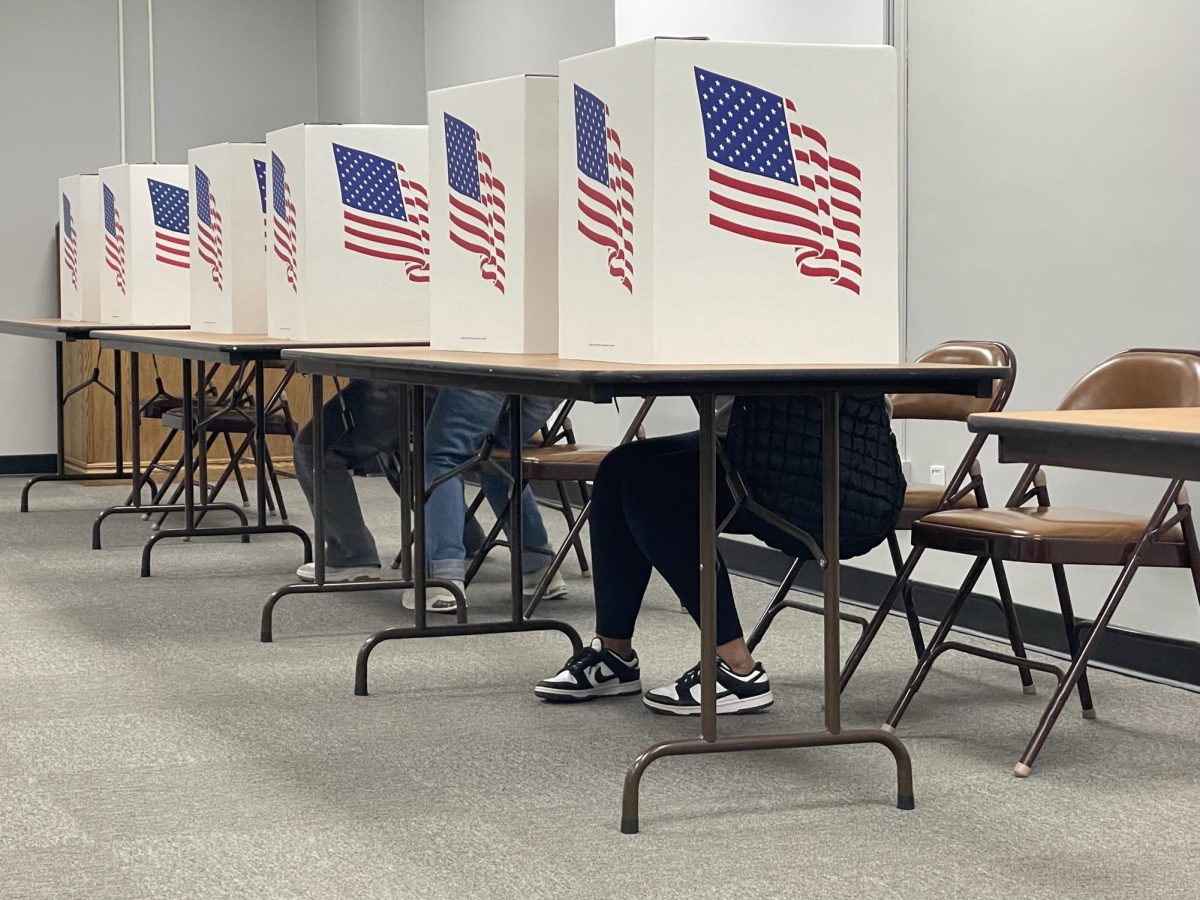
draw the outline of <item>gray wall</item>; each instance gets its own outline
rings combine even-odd
[[[426,47],[426,82],[428,90],[523,73],[556,74],[558,60],[609,46],[614,44],[614,0],[425,0]]]
[[[0,102],[6,125],[0,151],[0,166],[5,174],[0,186],[0,270],[5,273],[5,286],[0,295],[0,317],[57,316],[57,255],[53,235],[58,213],[57,179],[64,174],[92,171],[120,160],[119,145],[115,2],[98,3],[93,0],[57,0],[43,3],[4,3],[0,8]],[[0,454],[47,453],[54,449],[53,354],[49,343],[22,338],[0,336]]]
[[[0,221],[0,267],[6,274],[6,289],[0,297],[0,316],[52,316],[57,315],[55,225],[57,217],[56,178],[120,162],[116,0],[45,0],[37,3],[4,2],[0,7],[0,97],[12,139],[4,141],[0,161],[8,175],[0,186],[0,202],[7,213]],[[154,5],[158,158],[165,162],[186,162],[187,148],[225,140],[261,140],[267,130],[316,117],[315,0],[205,0],[158,0]],[[17,426],[0,429],[0,455],[52,452],[54,445],[52,349],[46,342],[0,336],[0,418]],[[150,160],[149,98],[146,3],[129,0],[125,5],[127,144],[128,161]]]
[[[1134,346],[1200,347],[1200,176],[1200,61],[1193,40],[1200,31],[1200,6],[1191,0],[1156,0],[1152,16],[1138,0],[1115,2],[1015,0],[909,0],[909,346],[914,352],[948,338],[983,337],[1006,340],[1018,353],[1019,376],[1010,409],[1052,408],[1078,376],[1114,352]],[[1189,577],[1180,571],[1141,570],[1117,617],[1121,625],[1187,638],[1200,639],[1200,617]],[[1051,497],[1057,502],[1148,514],[1165,485],[1157,481],[1054,469],[1049,474]],[[964,446],[959,428],[912,425],[907,446],[917,476],[926,478],[930,463],[952,464]],[[1049,572],[1037,567],[1012,567],[1017,602],[1056,608]],[[1113,571],[1076,569],[1070,573],[1080,614],[1092,615],[1111,584]],[[998,466],[993,446],[984,451],[992,496],[1005,496],[1019,473],[1016,466]],[[929,555],[917,576],[953,584],[964,568],[960,561]]]
[[[424,0],[317,0],[318,115],[322,121],[397,124],[423,124],[426,118]]]

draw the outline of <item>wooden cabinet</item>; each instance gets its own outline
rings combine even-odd
[[[64,414],[65,461],[68,471],[81,472],[110,470],[115,464],[114,404],[111,395],[100,387],[93,385],[68,399]],[[64,383],[67,390],[87,379],[98,365],[102,382],[111,386],[113,382],[113,351],[105,350],[101,353],[97,341],[68,342],[64,346]],[[181,392],[182,360],[166,357],[153,358],[144,354],[140,358],[140,394],[143,402],[157,391],[156,379],[160,378],[166,391],[177,398]],[[286,392],[289,407],[300,428],[307,422],[311,414],[309,386],[306,376],[292,377]],[[158,420],[143,420],[141,435],[143,464],[158,448],[167,433]],[[281,470],[291,472],[292,442],[285,436],[269,436],[268,441],[271,456]],[[129,458],[129,354],[122,354],[124,423],[122,438],[126,462]],[[224,441],[218,439],[210,456],[210,467],[219,469],[228,462],[228,454]],[[214,380],[220,390],[236,372],[236,366],[221,366]],[[269,369],[266,374],[268,394],[274,391],[284,374],[282,369]],[[177,437],[163,459],[173,461],[178,457],[180,443]],[[254,467],[244,460],[243,467],[252,477]]]

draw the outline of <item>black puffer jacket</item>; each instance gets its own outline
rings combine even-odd
[[[821,399],[807,396],[736,397],[724,446],[730,463],[745,483],[752,497],[772,512],[821,541],[823,517],[821,481]],[[877,395],[860,397],[844,396],[840,408],[841,440],[841,558],[862,555],[885,540],[899,518],[906,487],[884,397]],[[781,533],[772,528],[755,535],[772,546],[796,556],[795,542],[780,540]]]

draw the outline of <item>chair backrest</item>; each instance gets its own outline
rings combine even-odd
[[[891,398],[893,419],[921,419],[965,422],[969,415],[981,412],[996,412],[1003,409],[1011,393],[1016,374],[1016,362],[1014,352],[1006,344],[992,341],[953,341],[940,344],[919,357],[915,362],[970,365],[1008,366],[1011,372],[1007,378],[993,380],[992,396],[983,398],[946,394],[894,394]]]
[[[1069,390],[1059,406],[1062,410],[1081,409],[1166,408],[1200,406],[1200,351],[1163,349],[1132,349],[1115,355],[1087,373]]]

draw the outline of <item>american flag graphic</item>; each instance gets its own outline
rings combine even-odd
[[[332,145],[340,184],[346,249],[381,259],[403,262],[408,279],[413,282],[429,282],[428,250],[428,199],[425,187],[409,178],[402,163],[335,143]]]
[[[200,167],[196,165],[195,172],[197,220],[197,245],[200,258],[211,267],[211,277],[218,290],[223,290],[222,260],[223,256],[222,219],[217,207],[216,199],[212,192],[210,179]]]
[[[272,179],[272,199],[274,226],[274,253],[284,264],[289,285],[297,292],[297,244],[296,240],[297,230],[296,208],[291,198],[291,190],[286,178],[286,168],[276,153],[271,153]]]
[[[696,67],[695,74],[709,165],[710,225],[753,239],[793,247],[796,265],[803,275],[823,278],[858,295],[861,283],[861,170],[855,165],[831,154],[824,134],[800,120],[794,101],[761,88]]]
[[[633,262],[634,168],[623,156],[619,133],[608,123],[609,107],[596,96],[576,84],[574,90],[577,161],[577,181],[578,231],[586,238],[608,249],[608,273],[632,293]]]
[[[188,215],[188,192],[186,188],[147,178],[155,224],[155,259],[162,263],[182,268],[190,268],[190,249]]]
[[[267,189],[266,164],[264,160],[254,159],[253,161],[259,190],[264,232],[264,253],[268,248],[267,202]]]
[[[73,287],[78,289],[77,264],[77,241],[73,217],[69,199],[64,193],[62,197],[63,209],[62,242],[64,259],[70,272]]]
[[[114,273],[115,283],[122,293],[126,293],[125,266],[125,230],[121,222],[119,213],[112,190],[105,184],[103,190],[103,198],[105,237],[105,254],[106,264]]]
[[[505,272],[505,188],[503,182],[493,174],[491,160],[479,147],[479,134],[472,126],[446,113],[444,117],[449,187],[450,220],[449,237],[455,243],[480,257],[480,275],[503,293]]]

